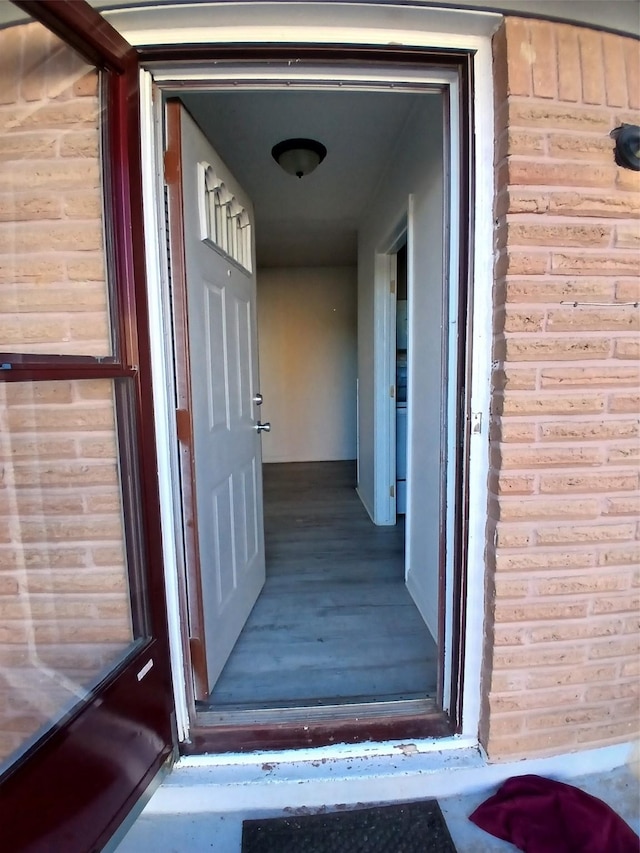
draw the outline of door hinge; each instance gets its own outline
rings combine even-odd
[[[390,283],[390,292],[392,295],[396,293],[396,282],[395,280],[391,280]]]
[[[389,488],[389,494],[391,498],[394,498],[395,496],[395,486],[393,485],[392,484]]]
[[[394,399],[395,397],[395,385],[391,385],[390,388],[390,395],[391,399]]]
[[[471,414],[471,434],[482,434],[482,412],[475,412]]]
[[[164,152],[164,181],[167,186],[177,183],[179,176],[179,166],[180,166],[178,154],[176,151],[169,149]]]
[[[176,409],[176,428],[178,440],[185,444],[191,444],[192,434],[191,416],[189,411],[185,409]]]

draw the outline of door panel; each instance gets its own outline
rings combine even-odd
[[[3,157],[0,174],[7,214],[0,225],[0,336],[2,344],[0,452],[4,468],[0,504],[0,755],[0,814],[3,848],[14,851],[88,851],[104,845],[173,750],[172,709],[165,602],[155,591],[163,589],[150,371],[147,349],[142,219],[139,175],[137,57],[133,49],[82,0],[15,4],[15,25],[4,26],[0,39],[0,84],[4,110],[15,117],[0,130]]]
[[[261,440],[256,428],[258,410],[254,400],[258,379],[255,278],[252,241],[249,254],[244,251],[253,220],[250,201],[182,105],[171,102],[168,122],[180,122],[183,230],[194,467],[199,559],[199,589],[190,588],[189,597],[201,597],[208,692],[213,688],[265,581],[265,565],[262,509]]]

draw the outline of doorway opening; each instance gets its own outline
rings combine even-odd
[[[392,91],[387,87],[300,91],[180,91],[181,100],[255,206],[258,335],[260,340],[259,418],[271,422],[271,433],[262,436],[267,582],[215,684],[196,680],[197,723],[201,726],[267,722],[313,708],[320,717],[360,715],[369,707],[404,716],[443,707],[442,673],[449,648],[444,641],[444,586],[454,558],[444,539],[442,521],[449,510],[444,499],[454,465],[456,425],[448,419],[451,398],[461,392],[448,381],[452,350],[450,304],[450,104],[441,84]],[[328,148],[327,161],[312,175],[300,180],[281,174],[263,155],[284,135],[317,136]],[[205,610],[198,573],[187,574],[192,658],[196,671],[200,628],[193,599]],[[381,145],[359,147],[357,139],[383,127]],[[371,171],[366,182],[348,158],[353,149]],[[404,221],[404,232],[385,253],[379,250],[398,227]],[[190,480],[197,480],[200,466],[191,449]],[[333,156],[337,174],[331,181],[324,171]],[[381,256],[396,279],[379,274]],[[188,380],[199,370],[192,352]],[[200,573],[208,556],[197,553]]]

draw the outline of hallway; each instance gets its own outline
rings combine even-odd
[[[267,582],[208,702],[199,704],[199,711],[312,706],[434,697],[437,677],[437,647],[404,585],[404,524],[401,518],[395,527],[376,527],[370,520],[355,491],[355,462],[264,464],[264,488]]]

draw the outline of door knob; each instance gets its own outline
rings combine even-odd
[[[271,428],[271,424],[269,422],[265,423],[261,423],[260,420],[256,425],[255,427],[258,433],[265,432],[270,432]]]
[[[259,406],[262,405],[263,401],[263,395],[260,393],[256,393],[252,398],[254,403]]]

